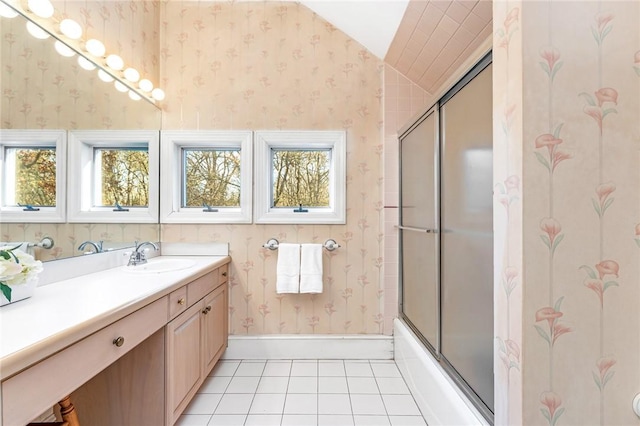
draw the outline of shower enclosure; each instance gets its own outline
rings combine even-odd
[[[492,88],[491,59],[490,54],[400,136],[401,187],[400,216],[401,315],[456,383],[490,422],[493,417],[493,250],[492,211]]]

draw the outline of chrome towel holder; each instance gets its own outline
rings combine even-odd
[[[323,243],[323,248],[329,251],[333,251],[336,249],[342,247],[333,239],[328,239]],[[279,241],[275,238],[270,238],[266,243],[262,245],[262,247],[273,251],[278,249],[279,245]]]

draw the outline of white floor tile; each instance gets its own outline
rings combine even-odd
[[[249,412],[250,415],[255,414],[282,414],[284,409],[285,398],[286,394],[256,394],[251,405]]]
[[[389,418],[385,415],[355,415],[354,418],[355,426],[389,426],[390,424]]]
[[[352,394],[378,394],[380,393],[375,379],[371,377],[347,377],[349,392]]]
[[[245,422],[247,415],[220,415],[214,414],[208,424],[208,426],[243,426]]]
[[[275,415],[253,415],[251,414],[247,416],[245,426],[280,426],[281,422],[282,416],[281,414]]]
[[[252,394],[224,394],[214,414],[248,414],[254,395]]]
[[[260,394],[265,393],[287,393],[289,377],[267,377],[263,376],[260,380],[256,393]]]
[[[350,400],[349,395],[345,394],[318,394],[318,414],[350,414],[352,413]]]
[[[421,414],[412,396],[413,395],[383,395],[384,404],[386,408],[388,415],[401,415],[414,416],[412,415],[420,416]]]
[[[318,365],[317,361],[302,361],[294,360],[292,364],[291,372],[291,376],[314,376],[314,377],[318,375]]]
[[[317,414],[318,410],[318,406],[317,402],[318,396],[315,394],[287,394],[285,404],[284,410],[284,414]]]
[[[411,394],[403,378],[378,377],[376,380],[381,394]]]
[[[292,362],[290,361],[268,361],[262,374],[264,376],[269,376],[288,377],[290,374]]]
[[[282,418],[281,426],[317,426],[318,422],[317,415],[291,415],[285,414]]]
[[[175,426],[207,426],[208,422],[212,415],[181,415],[178,420],[175,424]]]
[[[427,424],[422,416],[389,416],[390,421],[392,426],[427,426]]]
[[[230,382],[227,388],[226,393],[231,394],[239,393],[244,394],[252,394],[256,392],[260,378],[261,377],[248,377],[234,376]]]
[[[289,383],[287,392],[295,394],[318,393],[318,377],[292,377],[289,379]]]
[[[324,361],[319,363],[319,376],[328,377],[340,377],[346,375],[345,371],[344,362],[342,361]]]
[[[203,384],[198,391],[198,393],[224,393],[226,389],[232,378],[228,376],[213,376],[206,378]]]
[[[363,415],[386,415],[387,413],[384,406],[380,395],[373,395],[351,394],[351,402],[354,414]]]
[[[318,415],[318,426],[353,426],[353,417],[349,415]]]
[[[371,366],[376,377],[395,377],[397,378],[402,377],[398,368],[395,363],[371,363]]]
[[[214,368],[210,374],[212,376],[233,376],[239,365],[241,361],[219,361]]]
[[[183,414],[206,414],[210,415],[213,414],[223,395],[219,394],[201,393],[203,394],[196,394],[195,396],[185,410]]]
[[[266,364],[266,362],[258,362],[242,361],[235,373],[235,376],[255,376],[260,377],[262,374]]]
[[[371,368],[369,363],[346,361],[345,363],[346,375],[353,377],[373,377],[373,372]]]
[[[318,393],[349,393],[347,385],[346,377],[318,377]]]

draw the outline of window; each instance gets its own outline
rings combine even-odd
[[[252,193],[252,133],[248,131],[161,131],[162,149],[161,161],[162,177],[162,186],[169,196],[161,200],[161,223],[251,223]]]
[[[255,209],[256,223],[295,223],[344,224],[346,219],[345,199],[346,185],[346,134],[341,131],[257,131],[256,136],[256,198]]]
[[[65,182],[66,132],[57,130],[0,130],[0,222],[65,222]]]
[[[70,144],[70,181],[74,183],[69,189],[69,222],[121,223],[156,223],[158,218],[159,192],[159,140],[157,131],[72,131],[69,136]]]

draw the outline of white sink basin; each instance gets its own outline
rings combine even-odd
[[[170,272],[189,268],[195,265],[196,261],[189,259],[165,259],[153,260],[153,259],[144,264],[133,266],[128,266],[124,267],[124,271],[131,273],[157,273]]]

